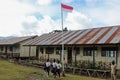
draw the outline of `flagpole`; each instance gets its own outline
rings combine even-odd
[[[62,75],[65,76],[64,67],[64,49],[63,36],[63,11],[61,6],[61,21],[62,33]]]
[[[65,76],[64,65],[64,56],[65,58],[64,51],[64,43],[63,36],[64,38],[63,33],[64,35],[63,29],[64,25],[63,27],[63,9],[70,11],[74,10],[73,9],[73,7],[66,5],[65,5],[61,3],[61,21],[62,33],[62,75]]]

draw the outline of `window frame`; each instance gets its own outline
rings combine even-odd
[[[101,52],[101,56],[104,57],[116,57],[118,50],[118,48],[116,47],[102,47]]]
[[[46,54],[54,54],[54,48],[52,47],[47,47],[46,50]]]
[[[93,56],[93,51],[96,57],[98,53],[98,51],[97,47],[84,47],[83,50],[83,56]]]
[[[58,55],[62,54],[62,47],[56,47],[56,54]]]

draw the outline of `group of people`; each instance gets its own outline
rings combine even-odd
[[[62,67],[60,61],[55,59],[54,59],[52,64],[49,60],[48,58],[47,61],[45,64],[45,71],[47,71],[49,77],[50,71],[53,73],[54,77],[54,78],[58,75],[60,79],[61,67]],[[51,67],[52,67],[52,68],[51,69]]]
[[[47,61],[45,65],[45,69],[47,72],[49,77],[50,70],[53,74],[55,79],[56,75],[58,75],[60,79],[61,66],[61,64],[59,60],[55,60],[54,58],[53,63],[50,62],[48,58]],[[114,60],[111,62],[111,80],[116,80],[116,64]],[[52,70],[51,68],[52,65]]]

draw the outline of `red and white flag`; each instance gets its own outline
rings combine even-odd
[[[72,6],[64,5],[66,4],[61,4],[61,6],[62,10],[63,10],[67,11],[72,12],[73,8]]]

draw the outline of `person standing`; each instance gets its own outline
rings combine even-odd
[[[46,66],[46,70],[48,74],[48,77],[50,72],[50,67],[51,63],[50,63],[49,59],[47,59]]]
[[[111,64],[111,80],[116,80],[116,65],[114,59]]]
[[[57,73],[59,76],[60,79],[61,68],[61,64],[59,60],[58,59],[57,68]]]
[[[57,65],[57,63],[55,59],[54,60],[52,64],[52,72],[54,76],[55,79],[56,77]]]

